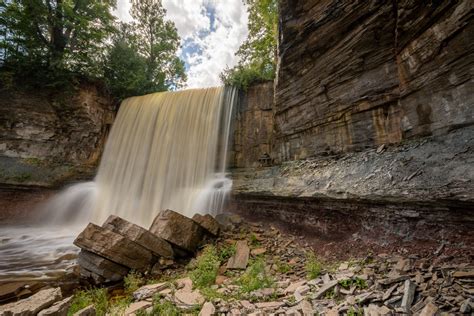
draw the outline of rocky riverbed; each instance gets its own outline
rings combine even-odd
[[[455,258],[444,253],[444,245],[430,253],[368,253],[362,257],[344,261],[327,260],[324,255],[311,247],[304,239],[294,235],[283,233],[275,227],[258,223],[247,223],[235,215],[217,216],[221,233],[217,239],[202,238],[195,249],[182,250],[181,255],[176,255],[177,244],[183,241],[177,234],[165,236],[166,226],[155,222],[150,229],[171,245],[175,254],[172,258],[164,256],[146,269],[131,269],[122,280],[111,282],[99,277],[89,278],[89,282],[85,282],[84,265],[77,269],[78,276],[82,272],[82,287],[76,289],[72,296],[58,288],[43,289],[26,299],[0,306],[0,315],[67,315],[183,315],[188,314],[213,315],[446,315],[471,314],[473,310],[474,288],[474,268],[471,257]],[[109,219],[102,227],[117,231],[120,222]],[[76,240],[76,244],[84,246],[84,233],[92,228],[88,227]],[[92,248],[111,258],[104,248]],[[90,281],[97,284],[93,288]]]

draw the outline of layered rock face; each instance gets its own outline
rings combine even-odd
[[[260,165],[262,157],[270,155],[273,135],[273,97],[274,93],[272,81],[253,85],[246,91],[241,91],[239,97],[234,123],[234,131],[232,137],[231,164],[235,167],[255,167]]]
[[[111,98],[94,84],[83,83],[71,91],[44,90],[38,91],[8,90],[0,90],[0,166],[3,171],[0,175],[0,183],[21,184],[50,185],[55,182],[60,181],[71,173],[73,168],[92,165],[97,163],[103,148],[107,134],[114,117],[114,104]]]
[[[398,143],[404,140],[423,136],[444,134],[451,130],[474,123],[474,84],[472,78],[472,69],[474,62],[474,26],[472,22],[473,2],[468,0],[423,2],[410,0],[388,1],[282,0],[280,4],[281,20],[280,26],[279,67],[275,98],[275,143],[273,157],[278,161],[287,161],[323,154],[357,150],[386,143]]]

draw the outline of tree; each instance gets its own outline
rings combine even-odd
[[[5,60],[5,64],[9,63],[18,66],[28,67],[32,65],[45,67],[55,72],[63,70],[74,71],[87,74],[100,75],[100,61],[103,59],[107,40],[113,30],[114,17],[110,12],[116,5],[116,0],[0,0],[0,21],[5,28],[3,41]]]
[[[132,0],[131,16],[136,20],[133,24],[133,28],[138,39],[137,43],[137,47],[140,53],[146,58],[147,68],[146,74],[149,84],[147,88],[148,92],[163,91],[170,88],[175,89],[182,86],[186,79],[184,65],[183,61],[176,54],[180,44],[180,40],[175,26],[173,22],[165,20],[166,11],[163,7],[160,0]]]
[[[146,58],[138,53],[136,36],[134,34],[130,24],[122,23],[118,26],[118,30],[113,39],[113,44],[110,50],[105,66],[104,74],[107,85],[114,96],[120,99],[134,95],[144,94],[149,83],[147,79],[147,63]]]
[[[240,62],[233,68],[227,69],[221,74],[221,78],[224,83],[238,86],[242,88],[246,88],[251,83],[255,81],[271,80],[275,77],[278,28],[278,0],[244,0],[248,8],[249,15],[248,26],[249,33],[247,39],[240,47],[236,54],[240,58]]]

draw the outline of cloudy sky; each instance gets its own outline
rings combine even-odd
[[[170,20],[174,21],[182,41],[182,48],[179,53],[186,64],[189,88],[215,86],[221,84],[219,75],[227,66],[232,67],[238,62],[235,53],[247,35],[247,22],[248,16],[242,0],[162,0],[163,5],[167,10],[167,15]],[[129,14],[130,4],[129,0],[118,0],[117,16],[122,20],[127,21],[131,19]]]

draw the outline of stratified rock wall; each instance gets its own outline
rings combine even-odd
[[[107,134],[114,117],[114,104],[111,98],[94,84],[82,83],[73,90],[61,91],[50,89],[27,91],[20,89],[14,91],[6,89],[0,91],[0,183],[48,185],[74,172],[74,168],[85,166],[94,166],[99,160]]]
[[[295,160],[317,155],[357,150],[385,143],[398,143],[405,139],[424,136],[443,134],[451,130],[474,123],[474,84],[472,78],[474,63],[474,30],[472,13],[474,4],[471,0],[447,1],[417,1],[411,0],[387,1],[281,0],[280,5],[280,26],[279,71],[277,80],[275,102],[275,129],[276,133],[272,155],[278,161]]]
[[[273,97],[274,95],[273,82],[269,81],[252,85],[245,91],[240,92],[237,108],[235,116],[231,147],[231,165],[235,167],[255,167],[261,165],[260,159],[266,155],[270,156],[272,143],[274,122],[273,119]]]

